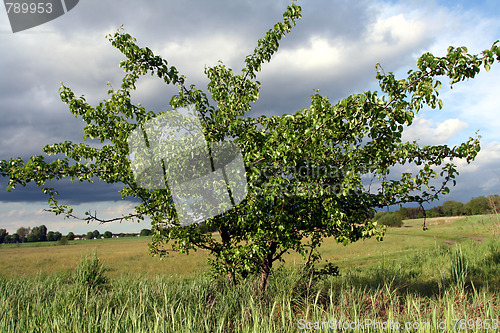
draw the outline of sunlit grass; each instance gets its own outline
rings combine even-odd
[[[500,238],[492,236],[490,216],[443,221],[432,219],[427,221],[430,230],[422,231],[421,221],[407,221],[403,228],[389,229],[382,243],[372,239],[344,246],[327,239],[320,249],[323,258],[341,266],[341,277],[327,276],[314,278],[303,270],[299,256],[289,255],[287,265],[276,266],[264,296],[255,291],[255,278],[251,276],[235,287],[222,280],[212,280],[207,274],[206,253],[200,251],[187,255],[172,254],[163,261],[147,256],[149,238],[145,237],[70,242],[67,246],[2,246],[0,253],[0,332],[304,332],[300,323],[328,323],[317,332],[362,331],[358,329],[341,329],[330,325],[334,319],[337,324],[359,322],[367,320],[415,325],[408,331],[431,332],[456,332],[458,323],[465,327],[462,331],[479,331],[466,325],[489,320],[490,331],[497,331],[491,326],[500,316]],[[362,332],[387,332],[391,330],[369,326]],[[95,252],[99,259],[99,265],[94,257],[81,258]]]
[[[75,241],[71,241],[65,246],[56,246],[56,242],[33,243],[4,245],[0,246],[0,267],[4,267],[3,274],[8,276],[29,275],[44,273],[62,272],[73,269],[82,256],[95,250],[102,261],[109,269],[110,278],[117,278],[124,275],[135,277],[142,276],[185,276],[207,271],[209,267],[206,260],[208,252],[201,250],[186,255],[172,252],[164,260],[148,255],[150,237],[124,237],[126,238]],[[446,247],[456,243],[468,242],[472,239],[482,239],[493,234],[498,224],[495,216],[481,215],[461,218],[433,218],[425,221],[430,230],[422,231],[423,219],[407,220],[402,228],[389,228],[382,242],[372,239],[364,240],[345,246],[338,244],[333,239],[327,239],[318,250],[324,259],[337,265],[342,269],[352,267],[373,265],[384,261],[388,262],[409,254],[433,248]],[[302,262],[300,255],[293,252],[285,256],[288,266]]]

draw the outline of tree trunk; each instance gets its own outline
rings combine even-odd
[[[232,266],[232,262],[226,258],[224,258],[224,264],[226,265],[227,269],[227,276],[229,283],[233,285],[236,284],[236,279],[234,275],[233,267]],[[221,226],[219,228],[219,232],[221,237],[222,243],[227,246],[230,242],[231,237],[229,232],[227,228],[225,226]]]
[[[273,240],[272,242],[271,240],[269,247],[269,251],[265,257],[263,258],[261,270],[261,274],[259,286],[260,293],[264,292],[265,288],[266,288],[269,275],[272,267],[273,261],[273,257],[276,251],[277,247],[277,242]]]

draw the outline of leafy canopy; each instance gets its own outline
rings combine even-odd
[[[65,157],[47,161],[44,155],[33,156],[27,160],[16,158],[0,161],[0,175],[9,178],[8,190],[34,182],[47,194],[51,212],[76,218],[71,208],[58,202],[56,189],[45,186],[47,181],[67,178],[81,182],[99,179],[108,183],[122,183],[121,197],[141,199],[133,214],[105,220],[87,211],[85,220],[104,222],[150,218],[153,232],[151,250],[154,254],[164,255],[167,241],[172,249],[187,252],[201,248],[208,250],[215,256],[210,260],[216,272],[225,273],[234,282],[240,273],[261,272],[263,288],[274,261],[281,259],[284,253],[294,250],[311,259],[317,258],[315,251],[326,236],[345,244],[373,236],[381,236],[382,232],[369,218],[374,208],[411,202],[423,204],[449,192],[450,184],[455,185],[456,159],[473,160],[480,149],[478,136],[456,146],[421,146],[416,142],[402,142],[403,130],[412,123],[416,113],[424,107],[443,108],[438,92],[443,77],[449,79],[451,85],[475,77],[482,67],[488,71],[493,63],[500,60],[498,42],[478,55],[470,55],[465,47],[450,47],[446,56],[440,58],[426,52],[417,60],[417,69],[409,71],[407,77],[400,79],[376,66],[380,90],[351,95],[334,104],[317,92],[311,98],[311,106],[289,115],[251,118],[245,115],[259,96],[260,84],[256,77],[263,63],[268,62],[278,49],[280,40],[289,33],[301,15],[301,7],[292,2],[283,15],[283,20],[274,25],[257,44],[254,52],[245,58],[245,67],[237,74],[221,62],[204,70],[210,82],[205,91],[187,83],[186,77],[149,48],[138,46],[134,38],[122,30],[108,36],[110,43],[122,52],[126,59],[119,63],[125,72],[120,89],[107,91],[110,98],[93,107],[63,84],[60,90],[61,100],[68,105],[70,112],[85,122],[84,139],[94,139],[103,143],[99,149],[87,143],[64,142],[46,145],[43,150],[48,155],[61,154]],[[131,103],[131,95],[139,78],[148,73],[167,83],[178,86],[180,91],[170,99],[169,108],[179,108],[194,105],[199,114],[207,142],[220,142],[231,139],[242,150],[248,185],[246,199],[226,212],[205,222],[208,227],[219,231],[220,237],[201,233],[195,225],[179,226],[170,189],[152,190],[141,188],[134,182],[129,159],[128,135],[147,121],[161,114]],[[395,165],[414,165],[417,172],[397,175],[390,172]]]

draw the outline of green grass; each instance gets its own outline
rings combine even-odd
[[[288,264],[275,269],[270,279],[267,291],[263,296],[254,291],[255,279],[250,277],[234,288],[222,280],[211,280],[203,266],[189,268],[188,263],[204,262],[205,253],[198,252],[191,256],[174,255],[161,262],[147,256],[147,238],[73,242],[74,245],[33,248],[25,247],[1,247],[0,254],[2,269],[8,261],[7,254],[17,255],[17,266],[29,266],[25,271],[17,267],[0,272],[0,332],[306,332],[314,330],[300,329],[303,325],[327,325],[314,332],[361,331],[348,329],[340,330],[332,324],[366,323],[364,332],[390,332],[379,326],[389,321],[421,326],[413,332],[438,332],[477,331],[479,323],[490,323],[489,332],[499,331],[490,327],[500,315],[500,236],[492,236],[496,221],[487,216],[464,219],[444,220],[428,219],[429,231],[421,231],[421,221],[406,221],[404,228],[390,229],[383,242],[369,240],[344,247],[331,241],[326,241],[320,249],[324,257],[341,266],[341,276],[314,278],[302,270],[298,257],[290,255]],[[95,250],[97,257],[81,258]],[[445,329],[438,328],[446,322]],[[364,320],[372,320],[371,326]],[[70,264],[60,268],[61,263]]]

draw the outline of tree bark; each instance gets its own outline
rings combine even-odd
[[[224,264],[226,265],[227,271],[227,278],[230,284],[234,285],[235,283],[236,285],[236,279],[234,275],[233,267],[232,266],[232,262],[225,257],[224,258]],[[230,243],[231,236],[228,230],[225,226],[219,226],[219,231],[221,238],[223,244],[226,245]]]
[[[277,242],[273,240],[273,241],[270,242],[269,247],[269,251],[265,257],[263,258],[261,270],[261,274],[259,286],[259,290],[264,293],[265,288],[266,288],[269,275],[270,274],[273,262],[273,257],[276,252],[277,248]]]

